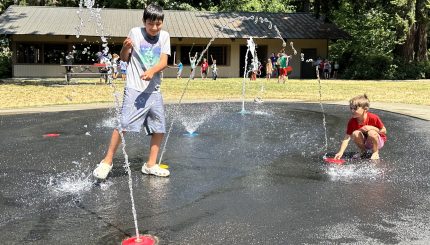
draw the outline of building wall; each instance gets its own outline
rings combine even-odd
[[[241,77],[244,75],[240,73],[240,60],[245,58],[240,56],[240,46],[246,46],[246,39],[217,39],[212,42],[212,45],[228,45],[227,58],[227,65],[218,65],[219,71],[219,77]],[[289,65],[293,67],[293,71],[290,78],[299,78],[300,74],[301,58],[300,54],[302,48],[317,48],[317,56],[327,57],[328,51],[328,40],[322,39],[297,39],[295,40],[287,40],[286,52],[290,55],[292,51],[290,44],[291,41],[297,52],[291,60]],[[13,77],[64,77],[65,68],[60,65],[26,64],[14,64],[13,69]],[[19,35],[12,38],[12,48],[16,47],[13,42],[30,42],[53,43],[68,43],[71,50],[74,43],[80,43],[84,40],[87,42],[96,43],[100,41],[100,38],[94,37],[84,37],[76,38],[75,36],[23,35]],[[267,50],[265,56],[261,62],[265,64],[267,59],[273,51],[275,53],[280,51],[282,47],[282,41],[278,39],[253,38],[257,46],[258,53],[258,47],[267,46]],[[196,45],[202,45],[206,46],[210,40],[208,39],[184,38],[171,38],[171,45],[177,47],[176,57],[180,57],[180,45],[190,46],[193,42]],[[164,77],[176,77],[177,69],[172,66],[174,64],[168,64],[172,68],[167,68],[164,72]],[[109,39],[110,45],[117,44],[121,44],[124,38],[119,37]],[[183,77],[188,77],[190,73],[190,66],[184,66]],[[196,77],[200,77],[200,68],[198,67],[196,71]],[[303,57],[307,59],[316,57]],[[15,57],[12,58],[15,62]]]

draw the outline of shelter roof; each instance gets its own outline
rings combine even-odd
[[[257,13],[245,12],[217,12],[199,11],[165,10],[165,16],[163,29],[169,32],[171,37],[208,38],[247,38],[251,37],[268,38],[279,38],[279,33],[284,39],[337,39],[348,38],[349,35],[332,24],[328,24],[316,18],[310,13],[273,13],[261,12]],[[29,35],[70,35],[118,37],[126,37],[131,27],[142,26],[143,10],[129,9],[111,9],[107,8],[93,9],[73,7],[27,6],[11,5],[0,17],[0,34]],[[275,25],[279,31],[278,35]],[[270,28],[270,21],[273,26]]]

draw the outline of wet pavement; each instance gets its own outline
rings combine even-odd
[[[170,136],[163,159],[170,165],[171,177],[164,178],[142,175],[140,169],[147,156],[149,138],[140,134],[127,134],[126,149],[130,159],[139,230],[157,236],[163,244],[428,244],[430,240],[430,194],[428,190],[430,186],[430,122],[390,112],[374,110],[384,120],[388,133],[388,141],[380,154],[382,159],[377,163],[366,160],[354,161],[342,166],[325,164],[322,158],[325,152],[333,153],[337,150],[344,133],[349,109],[341,105],[324,105],[325,115],[317,103],[277,103],[247,104],[248,114],[240,115],[241,103],[201,103],[202,104],[167,105],[168,126],[173,117],[177,120]],[[97,183],[90,174],[105,152],[115,121],[115,111],[109,108],[79,111],[40,113],[0,116],[1,149],[0,156],[0,241],[5,244],[118,244],[129,235],[135,235],[128,186],[128,177],[123,167],[124,157],[119,149],[113,170],[106,182]],[[198,135],[194,137],[186,136],[186,129],[197,128]],[[326,130],[323,124],[323,115],[327,121]],[[325,131],[328,136],[327,149],[325,143]],[[59,137],[43,137],[49,133]],[[356,150],[350,143],[349,151]]]

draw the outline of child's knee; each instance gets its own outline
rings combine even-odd
[[[363,133],[359,130],[355,130],[351,135],[353,139],[358,139],[356,138],[362,139],[363,137]]]
[[[376,140],[378,139],[379,135],[375,130],[370,130],[366,133],[368,133],[368,137],[369,137]]]

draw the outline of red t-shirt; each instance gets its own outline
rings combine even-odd
[[[384,125],[379,117],[375,114],[368,112],[367,113],[367,117],[363,123],[361,124],[359,124],[357,119],[355,118],[351,118],[348,123],[347,127],[346,134],[351,135],[354,131],[359,129],[364,126],[367,125],[373,126],[379,129],[381,129],[385,126]],[[380,135],[384,142],[386,142],[387,138],[385,134],[380,134]]]
[[[201,66],[203,71],[206,71],[208,67],[208,63],[207,62],[203,62]]]

